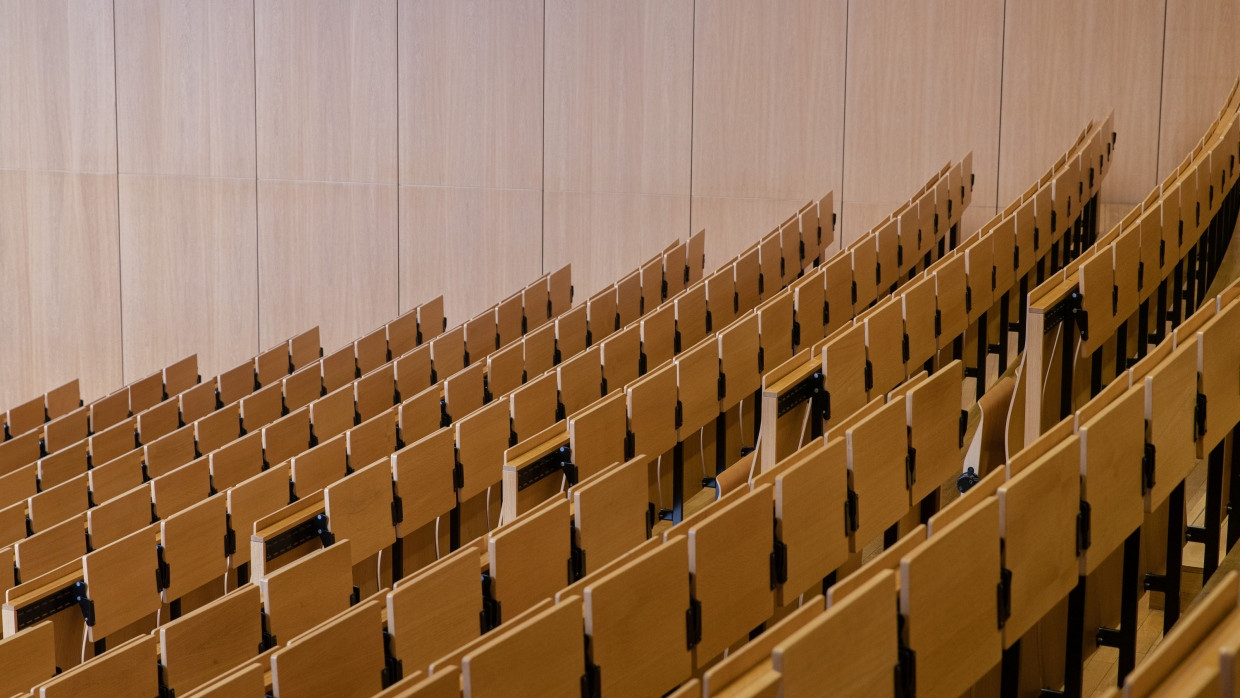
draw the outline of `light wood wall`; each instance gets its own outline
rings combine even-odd
[[[1112,217],[1141,199],[1192,148],[1240,70],[1240,47],[1230,34],[1240,17],[1240,0],[674,0],[0,0],[0,409],[78,376],[89,400],[194,352],[205,376],[230,367],[283,338],[318,323],[329,350],[441,292],[452,323],[464,319],[543,272],[571,262],[577,298],[583,298],[674,240],[702,227],[708,229],[708,265],[726,260],[809,198],[833,189],[844,243],[873,225],[948,160],[972,152],[977,187],[965,227],[977,227],[1034,180],[1090,120],[1115,110],[1119,160],[1102,196]]]

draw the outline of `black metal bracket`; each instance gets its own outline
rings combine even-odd
[[[1011,584],[1012,574],[1010,570],[1006,568],[1001,568],[1000,573],[1000,580],[997,588],[998,628],[1003,629],[1011,614]]]
[[[1088,502],[1081,500],[1079,512],[1077,518],[1077,534],[1076,541],[1077,555],[1089,548],[1091,544],[1091,508]]]
[[[777,416],[783,416],[805,402],[814,399],[817,394],[823,392],[821,372],[816,372],[802,380],[777,397]]]
[[[905,461],[906,489],[911,489],[916,480],[916,449],[910,445],[907,449]]]
[[[1156,446],[1147,442],[1144,446],[1144,453],[1142,459],[1143,493],[1148,493],[1155,485]]]
[[[517,490],[521,491],[558,472],[563,472],[567,477],[571,468],[572,473],[571,484],[575,484],[576,478],[576,469],[571,462],[571,446],[565,445],[545,455],[519,471],[517,475]]]
[[[580,680],[582,698],[601,698],[601,668],[592,661],[592,654],[591,639],[589,635],[584,635],[585,670]]]
[[[75,605],[80,606],[87,626],[93,626],[95,622],[93,602],[88,598],[86,584],[83,580],[76,582],[29,604],[16,609],[16,618],[17,630],[22,630]]]
[[[961,475],[957,477],[956,484],[957,490],[962,494],[964,494],[980,481],[980,477],[971,465]]]
[[[849,486],[844,506],[844,515],[845,535],[850,535],[859,529],[859,495]]]
[[[165,547],[161,544],[156,544],[157,565],[156,572],[157,589],[162,592],[171,586],[170,580],[171,578],[170,565],[166,562],[164,553]]]
[[[959,424],[959,432],[958,447],[963,448],[964,446],[964,440],[967,433],[968,419],[968,411],[963,409],[960,411]]]
[[[691,650],[701,641],[702,633],[702,618],[701,603],[696,599],[691,598],[688,608],[685,613],[686,625],[686,639],[687,649]]]
[[[320,513],[315,516],[266,541],[265,560],[270,561],[306,542],[318,537],[325,548],[335,543],[335,536],[330,531],[327,513]]]
[[[492,579],[488,573],[483,573],[481,577],[483,609],[480,613],[481,631],[485,633],[499,626],[501,622],[501,602],[495,599],[492,594]]]
[[[1194,413],[1194,425],[1195,431],[1194,438],[1199,439],[1205,434],[1207,409],[1207,398],[1205,394],[1197,392]]]
[[[1079,329],[1082,340],[1088,339],[1088,314],[1081,306],[1081,295],[1079,291],[1072,291],[1068,297],[1051,307],[1046,313],[1045,318],[1044,334],[1048,334],[1055,329],[1058,324],[1068,322],[1074,319]]]
[[[864,371],[864,380],[866,391],[872,390],[874,386],[873,369],[873,363],[867,358],[865,362]]]

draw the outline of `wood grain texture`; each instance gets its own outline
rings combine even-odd
[[[400,187],[400,308],[408,309],[445,291],[444,312],[455,323],[474,316],[505,296],[521,289],[540,273],[542,216],[542,197],[539,191],[437,187]]]
[[[0,404],[15,404],[80,376],[83,397],[89,402],[121,385],[120,289],[117,234],[116,175],[101,175],[0,171],[0,279],[0,305],[10,309],[0,341]]]
[[[120,271],[123,312],[124,366],[126,376],[145,375],[186,354],[198,352],[202,376],[215,375],[254,355],[258,349],[258,289],[256,249],[257,188],[253,180],[121,175],[120,180]]]
[[[685,196],[558,192],[548,189],[544,195],[544,267],[550,269],[571,263],[576,297],[586,298],[659,252],[670,242],[686,235],[689,228],[689,198]]]
[[[830,189],[839,190],[842,176],[846,5],[844,1],[784,0],[774,4],[756,4],[738,0],[713,0],[695,4],[694,68],[693,195],[698,196],[790,199],[818,197]],[[743,231],[752,235],[765,227]]]
[[[538,0],[468,0],[399,0],[399,108],[400,183],[405,184],[541,189],[542,159],[543,3]]]
[[[892,192],[911,192],[949,160],[959,160],[972,150],[977,181],[976,201],[995,205],[994,175],[998,161],[1003,6],[982,0],[956,0],[950,3],[885,0],[851,7],[848,14],[848,76],[845,102],[844,199],[851,202],[876,203],[893,200]],[[845,215],[843,240],[848,240],[873,222]]]
[[[262,178],[383,183],[395,184],[397,171],[397,47],[396,0],[350,0],[344,3],[327,0],[263,0],[254,7],[258,176]]]
[[[1166,4],[1158,153],[1158,181],[1172,172],[1217,116],[1240,69],[1240,48],[1232,39],[1230,29],[1240,20],[1240,7],[1228,0],[1193,1],[1168,0]],[[1127,139],[1121,137],[1120,142],[1126,144]]]
[[[1091,119],[1102,120],[1113,109],[1120,134],[1116,159],[1118,167],[1108,178],[1102,194],[1109,201],[1138,202],[1155,186],[1159,133],[1159,87],[1163,64],[1158,50],[1150,50],[1163,42],[1164,0],[1133,2],[1114,0],[1084,4],[1065,1],[1044,2],[1028,0],[1006,4],[1003,43],[1003,120],[1001,152],[1014,155],[1001,158],[998,180],[998,202],[1010,202],[1043,172],[1045,167],[1073,143],[1083,124]],[[1209,106],[1204,111],[1214,111],[1230,86],[1231,77],[1216,97],[1201,96]],[[982,198],[987,190],[978,176]],[[1195,62],[1198,69],[1206,67],[1203,61]],[[1217,8],[1211,15],[1218,21]]]
[[[544,148],[544,188],[549,191],[572,191],[687,195],[690,190],[690,168],[693,58],[693,4],[690,0],[582,3],[571,0],[549,0],[545,7]]]
[[[260,345],[266,347],[315,325],[320,326],[323,346],[330,350],[397,316],[397,262],[396,187],[390,186],[326,183],[259,181],[259,275]]]
[[[254,3],[244,0],[215,0],[191,3],[170,0],[121,0],[116,3],[116,111],[119,172],[127,173],[192,175],[254,178],[256,169],[255,126]]]
[[[5,20],[0,26],[0,92],[7,97],[0,106],[0,168],[102,173],[117,172],[113,3],[106,0],[7,0],[0,8]]]

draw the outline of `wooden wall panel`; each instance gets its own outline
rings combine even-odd
[[[104,173],[116,171],[115,88],[112,0],[1,0],[0,5],[0,169],[22,169]]]
[[[1233,0],[1167,0],[1160,124],[1158,150],[1158,182],[1170,173],[1192,149],[1223,106],[1227,94],[1240,72],[1240,44],[1236,37],[1236,27],[1240,25],[1240,4]],[[1128,140],[1121,132],[1119,144],[1125,146]],[[1117,117],[1116,128],[1122,127]]]
[[[1117,138],[1116,162],[1102,189],[1103,201],[1136,203],[1143,200],[1155,184],[1159,121],[1159,85],[1162,70],[1160,46],[1163,38],[1164,0],[1111,0],[1083,3],[1070,0],[1012,0],[1006,4],[1001,152],[997,203],[1002,207],[1023,193],[1073,143],[1089,119],[1102,120],[1114,109]]]
[[[1002,56],[1003,4],[986,0],[879,0],[850,4],[848,24],[848,75],[845,99],[845,125],[843,201],[870,204],[892,204],[884,210],[891,211],[949,160],[959,160],[972,150],[976,185],[972,200],[978,205],[995,205]],[[846,244],[878,221],[845,213],[841,238]]]
[[[5,308],[5,328],[0,337],[0,405],[13,405],[80,376],[83,397],[88,401],[120,386],[121,377],[120,288],[117,240],[117,184],[115,175],[0,171],[0,307]]]
[[[693,228],[707,226],[712,233],[712,249],[721,260],[750,244],[758,233],[781,223],[797,206],[786,201],[816,199],[829,190],[839,191],[842,179],[845,45],[847,6],[846,0],[782,0],[758,4],[747,0],[699,0],[695,5],[693,147]]]
[[[540,191],[459,188],[449,187],[400,187],[400,291],[402,312],[443,293],[445,300],[445,313],[451,327],[468,319],[531,282],[541,274],[542,195]]]
[[[200,373],[207,378],[237,365],[258,352],[258,297],[255,180],[234,179],[120,175],[120,247],[124,340],[124,375],[131,379],[145,376],[185,356],[197,353]]]
[[[804,200],[792,199],[693,196],[690,230],[706,230],[706,263],[708,269],[714,269],[752,244],[763,234],[774,229],[796,212],[813,197],[806,196]]]
[[[400,106],[400,180],[402,184],[541,189],[542,177],[543,0],[399,0]]]
[[[210,0],[196,3],[179,0],[116,0],[117,125],[120,173],[128,173],[255,177],[254,30],[252,0]]]
[[[258,181],[259,293],[259,345],[264,348],[319,324],[324,348],[330,351],[397,316],[397,194],[395,185],[381,185],[304,182]]]
[[[687,196],[655,196],[649,195],[569,193],[547,191],[544,196],[544,270],[553,270],[571,262],[575,299],[584,300],[602,287],[614,282],[660,251],[675,238],[688,238],[689,201]]]
[[[280,179],[396,183],[397,35],[396,0],[258,0],[255,8],[258,174],[261,179]]]
[[[693,0],[603,0],[595,3],[578,0],[546,0],[546,33],[544,187],[549,191],[667,194],[689,195],[693,56]]]

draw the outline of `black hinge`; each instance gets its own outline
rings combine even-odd
[[[392,650],[392,637],[386,629],[383,632],[384,652],[385,660],[384,677],[386,682],[385,686],[390,686],[403,678],[403,662],[394,656]]]
[[[555,413],[555,418],[557,422],[566,419],[566,407],[562,402],[557,399],[557,405]]]
[[[1146,443],[1144,446],[1144,452],[1142,460],[1143,488],[1143,494],[1149,492],[1155,486],[1155,474],[1156,448],[1154,444]]]
[[[635,435],[630,429],[626,433],[624,445],[625,451],[625,456],[626,460],[631,459],[635,456]]]
[[[758,290],[759,294],[764,293],[765,286],[764,281],[764,274],[759,271],[758,278]]]
[[[760,346],[758,349],[758,368],[759,372],[763,372],[765,370],[764,363],[764,348]]]
[[[493,581],[489,574],[485,572],[481,575],[483,609],[480,613],[480,626],[483,634],[499,626],[501,622],[501,602],[493,597],[491,588]]]
[[[718,379],[718,399],[723,400],[726,396],[726,375],[721,372]]]
[[[1199,439],[1205,434],[1207,409],[1207,398],[1205,394],[1197,392],[1194,414],[1195,420],[1194,424],[1195,428],[1195,439]]]
[[[1159,263],[1160,267],[1165,266],[1165,240],[1160,239],[1159,244]]]
[[[441,399],[440,403],[441,413],[441,420],[440,427],[445,428],[451,425],[452,421],[447,409],[446,400]]]
[[[1177,243],[1178,247],[1182,248],[1184,242],[1183,238],[1184,224],[1182,220],[1179,220],[1177,226]]]
[[[639,355],[638,364],[639,371],[639,375],[645,375],[647,371],[647,356],[645,352],[641,351]]]
[[[707,333],[712,332],[713,328],[713,317],[711,312],[708,307],[705,314],[705,329]]]
[[[164,554],[165,547],[161,544],[156,545],[157,564],[156,573],[157,589],[162,592],[170,587],[170,565],[166,562]]]
[[[587,348],[593,345],[592,330],[587,327],[585,334],[585,344]]]
[[[1052,209],[1050,217],[1051,217],[1051,225],[1052,235],[1057,229],[1057,212]]]
[[[967,433],[969,411],[963,409],[960,411],[959,424],[958,448],[964,448],[964,440]]]
[[[668,283],[665,278],[661,283],[661,300],[666,300],[668,296]]]
[[[1116,315],[1118,311],[1118,307],[1119,291],[1118,285],[1113,284],[1111,297],[1112,303],[1112,316]]]
[[[259,648],[259,654],[278,645],[278,638],[274,634],[270,633],[270,621],[269,616],[264,610],[261,614],[261,638]]]
[[[800,240],[798,248],[799,253],[799,257],[802,263],[803,263],[806,258],[806,249],[805,245],[804,240]]]
[[[770,555],[770,587],[773,591],[779,585],[787,581],[788,576],[787,557],[787,546],[775,536],[773,550]]]
[[[850,535],[859,529],[859,495],[850,487],[849,487],[844,505],[844,514],[845,536]]]
[[[876,280],[876,285],[881,285],[882,279],[881,266],[881,262],[876,262],[876,274],[875,278]]]
[[[453,481],[455,489],[459,490],[464,488],[465,483],[465,479],[463,466],[459,460],[459,452],[453,468]]]
[[[997,283],[997,268],[993,266],[991,268],[990,280],[991,290],[995,290]]]
[[[1040,233],[1039,229],[1035,226],[1033,233],[1033,244],[1036,251],[1040,246],[1039,241]]]
[[[682,336],[680,331],[678,328],[674,330],[673,340],[674,338],[674,353],[679,354],[682,350]]]
[[[854,305],[858,302],[858,292],[857,285],[855,279],[851,283],[851,298]]]
[[[791,335],[793,346],[799,346],[801,333],[800,323],[794,318],[792,325],[792,330]]]
[[[904,262],[904,252],[902,244],[897,244],[897,262],[898,266],[902,266]]]
[[[916,480],[916,449],[910,445],[907,450],[905,467],[906,473],[906,489],[911,489]]]
[[[398,525],[403,522],[403,502],[402,498],[394,493],[391,508],[393,526]]]
[[[1144,262],[1138,262],[1138,280],[1138,290],[1143,289],[1144,285]]]
[[[1091,544],[1091,508],[1088,502],[1081,500],[1079,512],[1077,518],[1077,537],[1076,541],[1077,555],[1089,548]]]
[[[1020,263],[1020,249],[1018,245],[1014,246],[1013,255],[1013,269],[1019,269]]]
[[[224,538],[224,551],[226,557],[234,555],[236,552],[236,539],[237,541],[236,531],[232,528],[230,519],[226,525],[226,530]]]
[[[589,635],[584,635],[585,654],[585,671],[580,679],[582,698],[601,698],[601,672],[599,666],[592,662],[592,654],[591,639]]]
[[[572,582],[578,581],[585,576],[586,564],[586,551],[578,546],[577,539],[576,528],[570,524],[570,557],[568,561],[569,571],[569,577]]]
[[[562,359],[562,353],[559,347],[559,342],[558,338],[554,341],[553,358],[553,365],[557,365],[561,363]]]
[[[823,310],[822,314],[823,322],[823,326],[825,327],[829,326],[830,322],[830,309],[828,301],[824,300],[823,305]]]
[[[686,639],[687,649],[691,650],[701,641],[702,625],[702,614],[700,601],[691,598],[688,608],[685,613],[686,625]]]
[[[934,318],[934,330],[936,338],[940,336],[942,332],[942,315],[941,310],[936,308]]]
[[[739,292],[734,290],[733,299],[734,313],[739,313]]]
[[[910,336],[906,331],[902,338],[902,354],[903,360],[906,364],[910,359]]]
[[[902,642],[899,642],[897,663],[894,669],[895,695],[901,698],[911,698],[915,695],[916,683],[915,679],[916,665],[915,652]],[[903,624],[901,616],[901,626]]]
[[[864,372],[865,389],[868,391],[872,389],[874,385],[873,374],[873,363],[867,358],[865,363]]]
[[[681,400],[677,399],[675,407],[675,415],[674,420],[675,428],[680,429],[683,425],[683,404]]]
[[[972,308],[972,298],[971,287],[966,286],[965,291],[965,302],[966,312],[971,312]]]
[[[1001,568],[1000,575],[1000,581],[997,588],[998,628],[1003,629],[1011,614],[1011,582],[1012,574],[1010,570],[1006,568]]]

